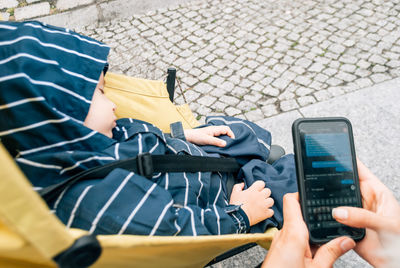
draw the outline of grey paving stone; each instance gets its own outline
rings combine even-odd
[[[290,82],[291,81],[285,78],[278,78],[272,82],[272,86],[281,90],[285,89],[288,85]]]
[[[280,109],[283,111],[288,111],[293,110],[299,107],[298,102],[297,104],[296,100],[291,99],[293,100],[285,100],[280,102]]]
[[[48,16],[44,17],[37,18],[38,21],[44,22],[48,24],[57,26],[70,28],[72,29],[77,27],[80,25],[91,25],[97,23],[99,18],[97,8],[93,5],[86,7],[77,9],[77,10]]]
[[[253,122],[259,120],[260,120],[264,118],[264,115],[260,109],[256,109],[252,110],[248,112],[244,113],[244,115],[248,120]]]
[[[315,98],[312,96],[304,96],[297,99],[297,100],[300,106],[303,107],[313,103],[317,102]]]
[[[388,75],[383,73],[375,73],[377,74],[373,74],[370,76],[371,80],[375,83],[378,83],[391,79],[391,76]]]
[[[264,118],[266,117],[270,117],[270,116],[278,114],[279,112],[275,104],[266,104],[261,107],[261,110],[264,116]],[[261,120],[260,118],[259,120]]]
[[[300,96],[305,96],[312,93],[313,92],[315,91],[311,88],[307,87],[301,87],[299,88],[295,91],[296,95],[302,97]]]
[[[10,14],[6,12],[0,12],[0,18],[5,21],[8,21],[10,16]]]
[[[386,72],[388,68],[384,66],[378,64],[374,66],[373,65],[372,72],[375,73],[379,73]]]
[[[19,21],[45,15],[48,15],[50,11],[50,4],[47,2],[44,2],[36,4],[30,5],[24,7],[16,8],[14,12],[15,19]]]
[[[0,9],[13,8],[18,6],[18,4],[19,4],[17,0],[2,0],[0,3]],[[4,18],[2,15],[3,19],[5,19],[5,15]]]
[[[94,2],[94,0],[58,0],[56,6],[56,8],[62,11],[65,10],[73,8],[79,6],[90,4]],[[29,0],[28,1],[29,4]],[[30,0],[31,1],[33,0]]]
[[[312,83],[312,80],[309,78],[305,76],[299,76],[295,78],[294,81],[300,85],[304,86],[306,87]]]
[[[387,61],[388,60],[384,58],[379,55],[373,54],[368,60],[368,61],[373,63],[378,64],[384,65]]]
[[[315,98],[319,101],[322,101],[330,99],[332,96],[328,90],[321,90],[314,93]]]
[[[391,68],[396,68],[400,67],[400,60],[390,60],[390,61],[386,63],[386,67],[387,66]]]
[[[237,109],[233,107],[229,107],[225,109],[225,113],[229,116],[236,116],[240,114],[241,114],[241,110]]]
[[[245,100],[243,100],[237,104],[236,107],[242,111],[243,112],[251,111],[252,109],[257,108],[257,105],[255,103]]]
[[[300,66],[306,69],[312,64],[312,61],[306,58],[302,58],[298,60],[298,62],[297,60],[295,64]]]

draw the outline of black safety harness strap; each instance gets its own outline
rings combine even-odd
[[[59,195],[66,187],[73,184],[79,180],[101,178],[105,176],[115,169],[120,168],[127,170],[151,179],[154,173],[177,172],[226,172],[235,173],[239,171],[240,166],[234,158],[224,158],[184,155],[152,155],[149,153],[138,154],[137,157],[116,161],[102,166],[89,169],[81,172],[60,183],[41,189],[38,192],[45,201],[49,202]]]

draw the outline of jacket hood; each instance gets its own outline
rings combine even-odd
[[[95,40],[80,35],[67,29],[50,26],[37,22],[0,22],[0,138],[2,142],[13,156],[26,155],[38,152],[47,152],[63,150],[78,150],[82,148],[96,150],[113,141],[109,138],[83,126],[83,122],[88,112],[94,90],[106,62],[109,51],[109,47]]]

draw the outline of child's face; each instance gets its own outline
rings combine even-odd
[[[104,95],[103,86],[104,88],[104,79],[102,74],[99,80],[99,82],[94,92],[91,105],[90,106],[88,114],[83,124],[87,127],[97,131],[111,138],[112,138],[112,130],[116,125],[116,117],[114,113],[116,108],[115,104]]]

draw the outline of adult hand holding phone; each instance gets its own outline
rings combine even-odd
[[[275,236],[267,256],[262,266],[267,268],[276,267],[331,267],[337,259],[355,246],[355,242],[350,237],[339,237],[332,240],[318,248],[315,247],[311,248],[309,242],[309,234],[301,212],[298,193],[286,194],[283,201],[283,208],[284,222],[283,227]],[[312,254],[313,250],[316,253]]]
[[[357,244],[355,251],[363,258],[375,267],[382,266],[386,261],[382,253],[384,246],[382,242],[384,241],[383,236],[386,233],[396,233],[400,235],[400,205],[391,192],[364,164],[358,160],[357,162],[362,200],[364,209],[352,207],[340,207],[333,210],[333,217],[339,222],[353,227],[362,228],[366,228],[366,234],[364,239]]]

